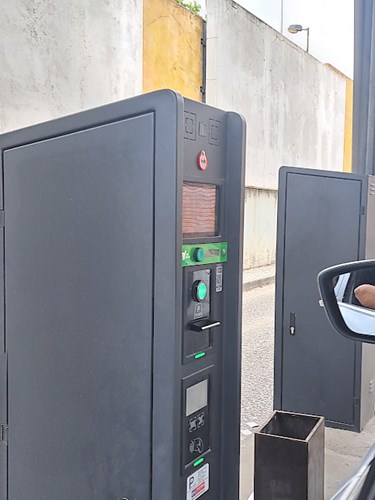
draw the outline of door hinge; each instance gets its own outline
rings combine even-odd
[[[359,406],[359,398],[358,397],[354,397],[354,406]]]
[[[360,215],[365,215],[365,208],[366,207],[362,206],[360,208]]]
[[[6,227],[5,226],[5,214],[3,209],[1,210],[0,211],[0,228]]]
[[[8,425],[4,423],[0,423],[0,443],[8,443],[8,433],[9,427]]]

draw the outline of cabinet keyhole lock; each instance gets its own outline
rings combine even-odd
[[[294,336],[296,333],[296,314],[294,313],[290,313],[290,322],[289,331],[290,335]]]

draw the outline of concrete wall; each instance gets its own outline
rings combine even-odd
[[[164,88],[170,88],[187,97],[200,101],[201,97],[200,88],[202,84],[203,54],[201,39],[203,35],[204,22],[202,18],[193,14],[179,5],[173,0],[144,0],[144,20],[143,57],[143,91],[147,92]]]
[[[125,98],[142,93],[142,0],[12,0],[2,2],[0,13],[0,132],[2,132]]]
[[[252,268],[273,263],[275,259],[276,233],[276,222],[278,192],[275,190],[251,188],[246,188],[245,193],[244,235],[244,260],[245,268]]]
[[[331,70],[335,72],[343,78],[345,82],[346,86],[345,114],[344,142],[343,172],[352,172],[352,147],[353,125],[353,84],[353,80],[348,77],[341,72],[336,68],[329,64],[326,64]]]
[[[275,224],[275,193],[277,186],[278,170],[281,165],[286,165],[336,170],[343,170],[345,117],[346,81],[341,75],[317,60],[231,0],[207,0],[207,102],[224,109],[238,111],[246,117],[248,127],[247,144],[246,195],[247,203],[261,204],[253,207],[259,219],[250,224],[248,218],[245,246],[245,267],[266,265],[274,261],[275,243],[275,225],[270,229],[269,224]],[[255,197],[250,188],[260,189]],[[250,214],[249,204],[245,213]]]
[[[354,91],[353,80],[348,78],[346,81],[346,109],[345,113],[346,119],[345,131],[344,148],[344,161],[343,170],[346,172],[352,172],[352,155],[353,133],[353,105]]]

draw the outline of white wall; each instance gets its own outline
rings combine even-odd
[[[271,190],[277,189],[278,168],[283,165],[339,170],[343,169],[346,83],[344,78],[317,60],[231,0],[207,0],[207,103],[228,110],[235,110],[244,115],[247,121],[247,153],[246,186]],[[255,194],[246,193],[248,202],[261,203],[262,209],[255,207],[257,213],[260,218],[254,226],[248,228],[245,249],[245,267],[265,265],[274,261],[275,228],[266,227],[263,221],[276,221],[275,206],[275,193],[268,194],[262,191]],[[246,210],[249,217],[249,205]],[[251,241],[251,248],[246,247]]]
[[[143,0],[4,0],[1,5],[0,18],[0,132],[11,130],[135,95],[142,92],[142,30]]]
[[[277,191],[273,190],[250,188],[246,188],[245,193],[244,235],[244,262],[245,268],[252,268],[272,264],[275,260],[277,199]]]

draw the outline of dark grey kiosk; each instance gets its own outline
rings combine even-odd
[[[3,169],[0,178],[1,229],[0,386],[0,498],[10,500],[192,500],[231,500],[238,498],[240,395],[240,343],[243,189],[245,127],[242,117],[185,99],[171,91],[159,91],[0,136]]]

